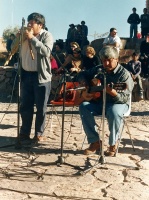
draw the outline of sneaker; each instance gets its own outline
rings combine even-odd
[[[116,145],[110,146],[109,146],[107,151],[104,153],[106,157],[107,156],[111,156],[111,157],[115,156],[115,155],[117,148],[117,143]]]
[[[101,144],[101,140],[100,143],[98,140],[97,142],[91,143],[89,147],[88,148],[84,150],[84,155],[89,155],[95,153],[96,151],[100,151]]]

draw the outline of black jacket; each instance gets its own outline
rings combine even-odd
[[[131,24],[139,24],[140,23],[140,19],[138,14],[134,13],[132,15],[131,13],[127,20],[128,23]]]

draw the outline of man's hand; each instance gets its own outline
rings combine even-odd
[[[32,39],[34,37],[33,33],[33,29],[29,29],[31,30],[25,30],[25,35],[27,39]]]
[[[111,88],[109,84],[106,86],[106,92],[112,96],[114,97],[118,95],[117,94],[116,90]]]

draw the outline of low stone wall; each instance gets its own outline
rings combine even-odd
[[[10,66],[5,66],[7,67],[1,66],[0,67],[0,92],[8,93],[8,94],[10,93],[12,89],[13,81],[12,72],[14,68]]]

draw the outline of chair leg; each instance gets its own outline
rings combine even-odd
[[[81,151],[82,150],[86,139],[86,134],[85,136],[81,147]]]
[[[70,134],[71,132],[72,126],[73,122],[72,124],[73,118],[73,108],[75,107],[72,107],[72,112],[70,124]]]
[[[116,157],[117,153],[118,153],[119,147],[121,140],[122,135],[124,128],[125,124],[125,120],[124,119],[122,126],[119,137],[117,145],[117,148],[114,156]]]
[[[123,122],[122,128],[118,142],[117,147],[115,154],[115,157],[118,152],[119,146],[119,145],[121,141],[122,134],[124,129],[125,124],[127,128],[127,134],[129,135],[132,145],[133,151],[135,151],[135,149],[132,137],[131,138],[131,134],[129,128],[129,127],[125,119],[124,120],[124,124]]]
[[[126,121],[125,123],[127,127],[128,132],[126,133],[129,135],[132,145],[133,151],[135,151],[135,149],[132,137],[131,136],[130,130],[128,125]]]

